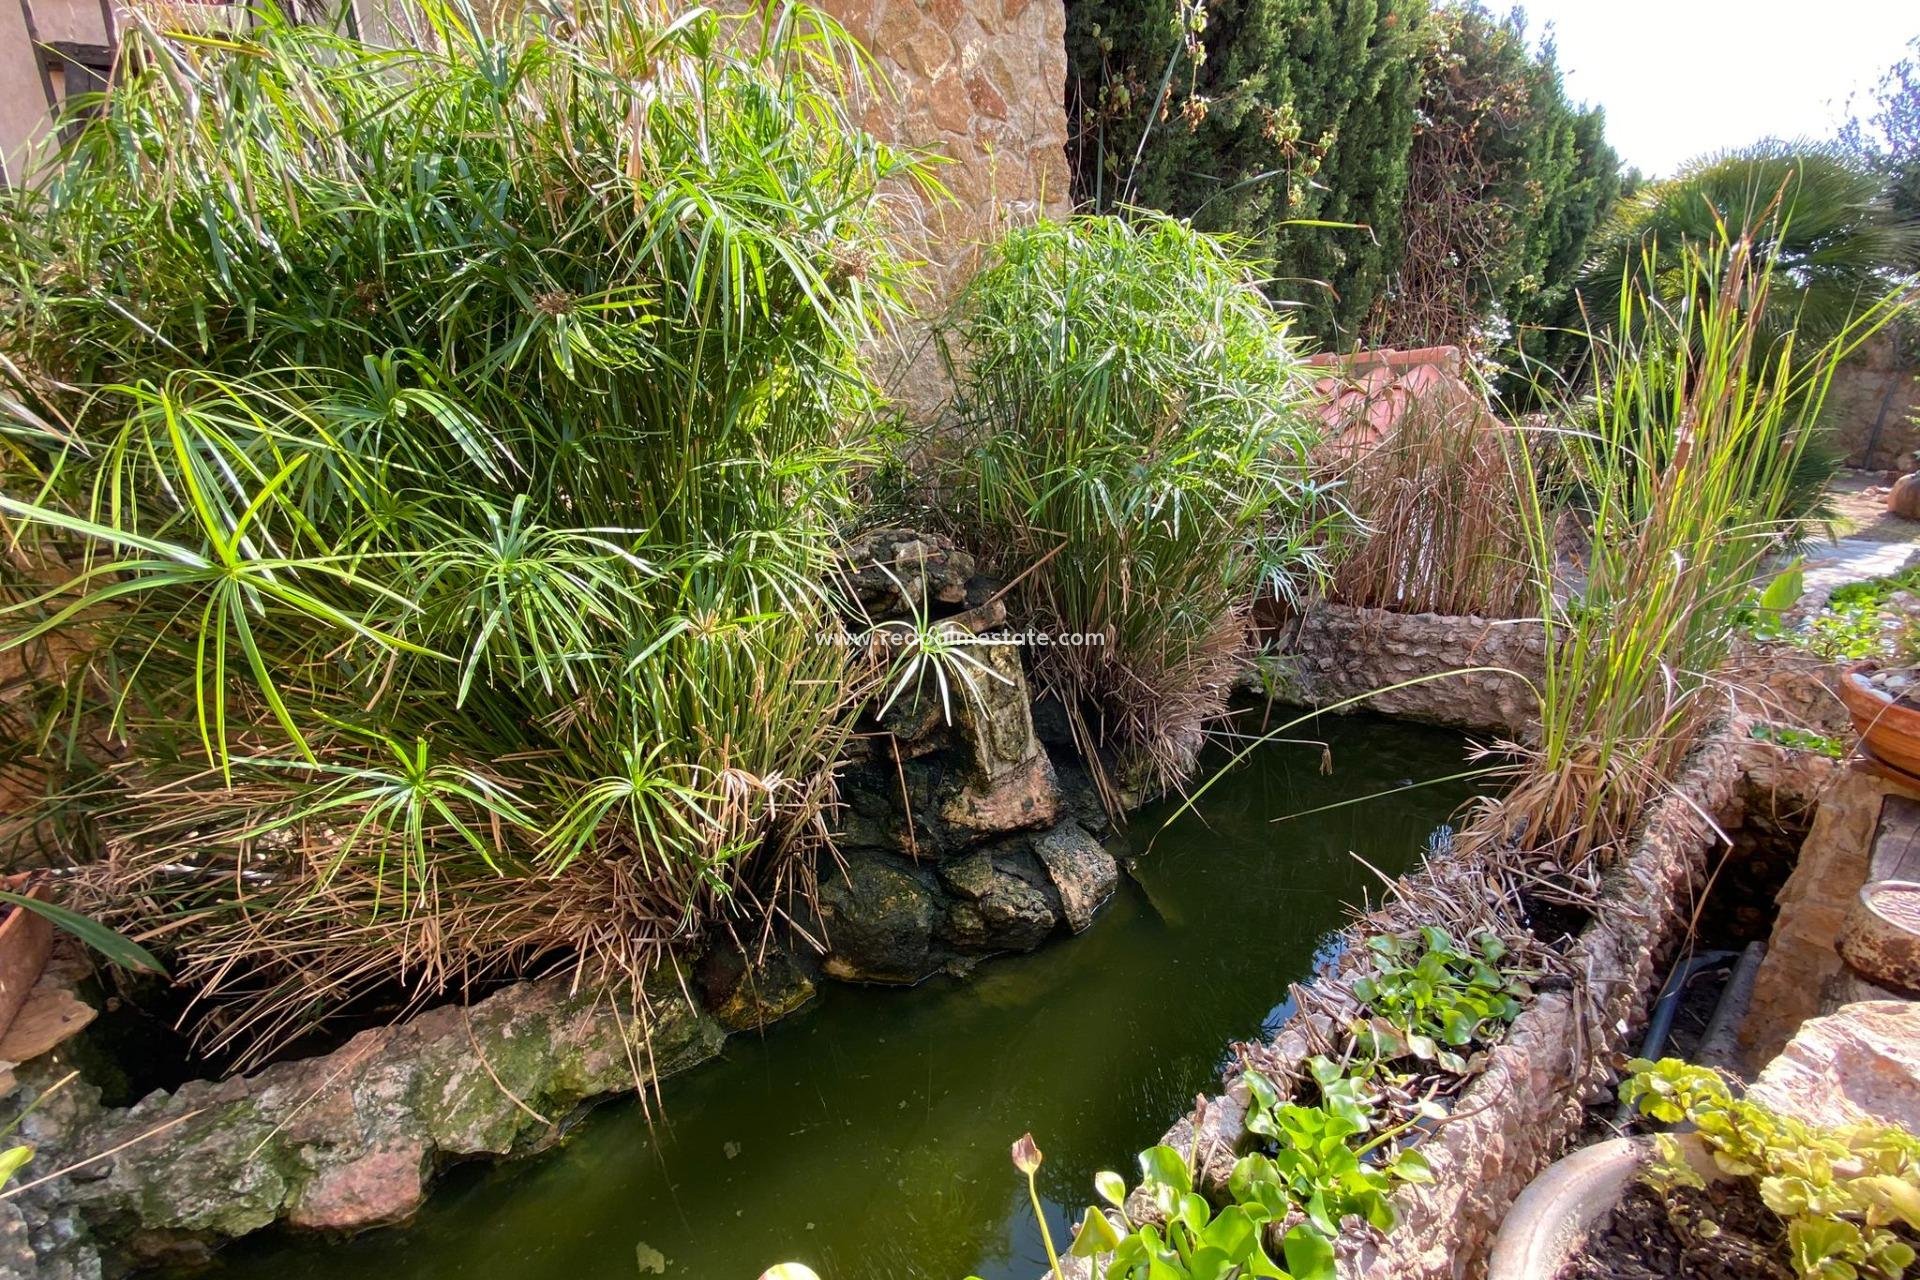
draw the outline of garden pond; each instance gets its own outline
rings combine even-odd
[[[220,1280],[420,1280],[510,1276],[517,1280],[625,1280],[657,1274],[694,1280],[751,1280],[777,1261],[805,1261],[826,1280],[1031,1280],[1047,1266],[1023,1185],[1008,1159],[1009,1144],[1030,1130],[1046,1156],[1039,1183],[1058,1240],[1066,1241],[1099,1168],[1135,1173],[1132,1156],[1217,1082],[1228,1042],[1256,1036],[1286,1015],[1287,988],[1323,960],[1350,907],[1379,892],[1379,877],[1410,869],[1433,834],[1471,794],[1470,782],[1405,785],[1460,773],[1464,741],[1454,733],[1369,718],[1325,719],[1309,730],[1320,742],[1267,744],[1165,829],[1171,802],[1136,813],[1117,850],[1131,863],[1117,896],[1083,935],[1028,955],[990,960],[966,979],[938,978],[907,990],[826,984],[813,1004],[764,1032],[733,1037],[721,1058],[668,1081],[651,1114],[632,1098],[589,1115],[561,1150],[532,1160],[452,1169],[414,1223],[339,1243],[272,1232],[230,1246],[212,1273]]]

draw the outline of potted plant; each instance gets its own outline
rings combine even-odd
[[[1911,668],[1879,668],[1871,663],[1858,663],[1850,667],[1840,675],[1838,692],[1869,755],[1882,763],[1910,776],[1920,777],[1920,681]]]
[[[1487,1280],[1575,1280],[1619,1274],[1702,1274],[1835,1280],[1840,1277],[1898,1280],[1915,1260],[1914,1232],[1920,1231],[1920,1137],[1877,1123],[1823,1129],[1736,1097],[1716,1072],[1674,1060],[1639,1062],[1621,1088],[1622,1097],[1655,1122],[1693,1125],[1690,1133],[1617,1139],[1584,1149],[1550,1167],[1518,1199],[1496,1237]]]

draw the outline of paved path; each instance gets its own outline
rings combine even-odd
[[[1920,561],[1920,542],[1908,541],[1894,542],[1848,537],[1831,544],[1817,546],[1807,554],[1804,564],[1805,592],[1801,598],[1801,605],[1818,608],[1824,604],[1829,593],[1837,586],[1893,575]]]

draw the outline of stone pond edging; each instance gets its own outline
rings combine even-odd
[[[21,1127],[38,1152],[20,1181],[90,1156],[94,1162],[0,1203],[0,1274],[77,1278],[100,1275],[93,1239],[115,1240],[131,1262],[193,1261],[218,1242],[284,1220],[320,1231],[401,1219],[419,1205],[432,1172],[456,1159],[532,1152],[552,1143],[581,1104],[707,1060],[717,1054],[727,1032],[716,1019],[680,997],[672,974],[661,972],[653,983],[646,1049],[632,1008],[601,987],[574,991],[567,975],[512,985],[470,1006],[442,1005],[402,1023],[363,1031],[332,1054],[273,1064],[250,1076],[191,1082],[172,1092],[158,1091],[129,1108],[99,1108],[85,1088],[55,1092]],[[31,1082],[45,1089],[65,1067],[33,1063]]]
[[[1796,778],[1784,753],[1750,740],[1750,722],[1736,717],[1701,745],[1671,794],[1657,804],[1632,850],[1606,881],[1599,909],[1568,955],[1575,982],[1568,992],[1541,992],[1489,1054],[1488,1068],[1457,1102],[1455,1117],[1422,1147],[1435,1172],[1434,1184],[1402,1187],[1395,1197],[1403,1221],[1392,1234],[1350,1230],[1341,1242],[1341,1274],[1356,1280],[1460,1280],[1480,1274],[1494,1234],[1514,1200],[1580,1130],[1586,1105],[1608,1095],[1618,1059],[1634,1048],[1670,959],[1704,890],[1710,852],[1743,816],[1752,764],[1764,773],[1777,796],[1809,800],[1828,771],[1820,760]]]
[[[1535,719],[1538,704],[1532,685],[1544,671],[1545,639],[1540,621],[1406,614],[1315,600],[1295,617],[1276,624],[1270,637],[1272,649],[1242,683],[1242,687],[1283,702],[1326,707],[1359,699],[1345,707],[1472,731],[1512,735],[1524,731]],[[1451,670],[1462,674],[1429,678]]]
[[[1268,628],[1269,649],[1241,679],[1242,690],[1281,702],[1382,714],[1475,732],[1517,737],[1533,726],[1538,708],[1532,684],[1543,678],[1545,631],[1537,620],[1399,613],[1320,600]],[[1729,665],[1726,681],[1734,708],[1746,718],[1842,737],[1850,731],[1848,715],[1834,690],[1838,665],[1788,645],[1742,642]]]

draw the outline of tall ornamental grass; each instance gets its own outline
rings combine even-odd
[[[1415,399],[1383,439],[1337,454],[1332,470],[1363,531],[1337,563],[1328,595],[1344,603],[1401,612],[1511,618],[1529,615],[1534,607],[1532,546],[1529,521],[1514,499],[1512,477],[1522,458],[1518,432],[1490,415],[1479,397],[1463,389],[1456,394],[1439,390]]]
[[[1589,549],[1584,564],[1555,566],[1556,516],[1531,464],[1516,468],[1520,501],[1531,531],[1547,648],[1537,736],[1523,745],[1510,791],[1490,803],[1475,822],[1475,837],[1544,856],[1552,870],[1585,875],[1618,855],[1652,802],[1665,793],[1706,721],[1728,700],[1717,674],[1729,656],[1738,613],[1773,555],[1793,536],[1796,484],[1837,366],[1899,310],[1898,294],[1865,306],[1834,335],[1803,344],[1776,296],[1784,268],[1765,233],[1722,228],[1671,251],[1659,291],[1629,277],[1610,336],[1594,337],[1595,396],[1589,405],[1562,405],[1558,418],[1592,424],[1554,441],[1570,464]]]
[[[1104,644],[1038,647],[1029,655],[1043,689],[1060,700],[1087,757],[1118,766],[1102,776],[1123,786],[1171,784],[1189,769],[1208,721],[1223,711],[1245,637],[1246,611],[1262,590],[1286,596],[1323,571],[1321,541],[1336,511],[1310,477],[1309,456],[1317,431],[1305,408],[1310,389],[1286,329],[1231,244],[1168,217],[1143,213],[1042,223],[1010,232],[959,300],[947,342],[957,374],[964,448],[953,478],[956,515],[1016,580],[1014,612],[1042,633],[1094,633]]]
[[[927,180],[920,166],[863,133],[843,103],[865,57],[830,18],[795,2],[731,16],[663,0],[533,6],[484,20],[460,0],[428,0],[425,47],[387,51],[264,11],[237,34],[209,37],[136,25],[112,90],[38,185],[10,193],[0,221],[5,408],[6,648],[25,653],[35,753],[51,779],[37,816],[86,856],[95,903],[173,950],[177,972],[211,1003],[211,1043],[240,1052],[271,1047],[368,991],[401,982],[420,999],[479,974],[562,960],[589,974],[643,974],[661,953],[712,928],[760,925],[802,884],[845,721],[845,649],[820,639],[840,626],[824,585],[848,468],[865,456],[870,385],[858,354],[895,310],[900,279],[876,191],[886,179]]]

